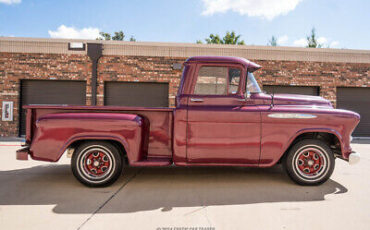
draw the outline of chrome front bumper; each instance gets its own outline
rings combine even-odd
[[[356,152],[352,152],[349,156],[349,157],[348,161],[350,165],[352,165],[357,164],[360,160],[360,154]]]

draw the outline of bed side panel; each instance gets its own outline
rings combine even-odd
[[[97,139],[106,139],[119,141],[124,146],[130,161],[141,161],[147,153],[143,147],[143,136],[145,132],[143,118],[137,115],[131,114],[94,113],[54,113],[38,117],[36,121],[36,127],[34,131],[32,143],[30,147],[30,154],[33,159],[51,161],[57,161],[61,156],[67,147],[76,140]]]
[[[102,107],[82,106],[84,107],[70,106],[63,107],[49,106],[36,106],[34,113],[34,119],[36,120],[43,116],[48,114],[61,113],[93,113],[134,114],[139,116],[143,118],[145,122],[149,122],[149,133],[147,151],[149,157],[165,157],[172,158],[173,113],[173,109],[167,108],[142,108],[114,107],[108,107],[106,106]]]

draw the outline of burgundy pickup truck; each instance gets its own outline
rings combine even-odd
[[[24,148],[17,151],[17,160],[27,160],[29,155],[35,160],[57,162],[65,151],[72,156],[71,162],[72,172],[81,183],[90,186],[105,186],[111,184],[118,178],[125,167],[144,166],[225,166],[270,167],[281,162],[289,175],[297,184],[308,185],[320,184],[329,179],[334,169],[335,157],[354,163],[359,161],[359,154],[352,151],[350,144],[351,134],[359,122],[360,118],[359,114],[350,111],[335,109],[329,101],[317,96],[287,95],[279,94],[273,95],[262,93],[252,73],[260,68],[260,65],[242,58],[232,57],[207,57],[190,57],[184,64],[183,74],[176,101],[176,108],[159,108],[96,106],[25,106],[27,113],[26,143]]]

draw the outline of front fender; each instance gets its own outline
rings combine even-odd
[[[340,143],[341,151],[341,153],[344,148],[343,140],[341,134],[336,130],[328,128],[305,128],[296,132],[295,135],[293,135],[285,145],[283,149],[283,151],[279,157],[279,160],[282,156],[288,149],[296,138],[301,135],[307,133],[319,132],[322,133],[329,133],[335,135],[339,141]]]
[[[147,126],[142,117],[134,114],[100,113],[57,113],[55,114],[47,114],[41,117],[37,120],[30,149],[30,154],[33,159],[55,162],[59,160],[63,153],[73,142],[81,140],[111,140],[118,141],[124,147],[130,162],[133,161],[140,161],[146,154],[145,139],[144,134],[149,133],[145,130]]]
[[[324,133],[329,133],[335,135],[338,139],[340,143],[342,155],[346,150],[345,145],[343,142],[343,138],[339,131],[331,128],[307,128],[307,127],[296,130],[293,128],[286,127],[287,131],[283,133],[282,132],[278,133],[279,132],[271,133],[263,137],[261,144],[261,152],[260,167],[269,167],[276,164],[281,158],[291,145],[296,138],[301,135],[305,133],[319,132]]]

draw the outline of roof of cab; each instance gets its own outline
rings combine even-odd
[[[211,62],[236,63],[240,64],[245,65],[248,70],[252,72],[260,68],[261,68],[261,66],[244,58],[239,57],[223,56],[195,56],[187,59],[185,63],[194,62]]]

